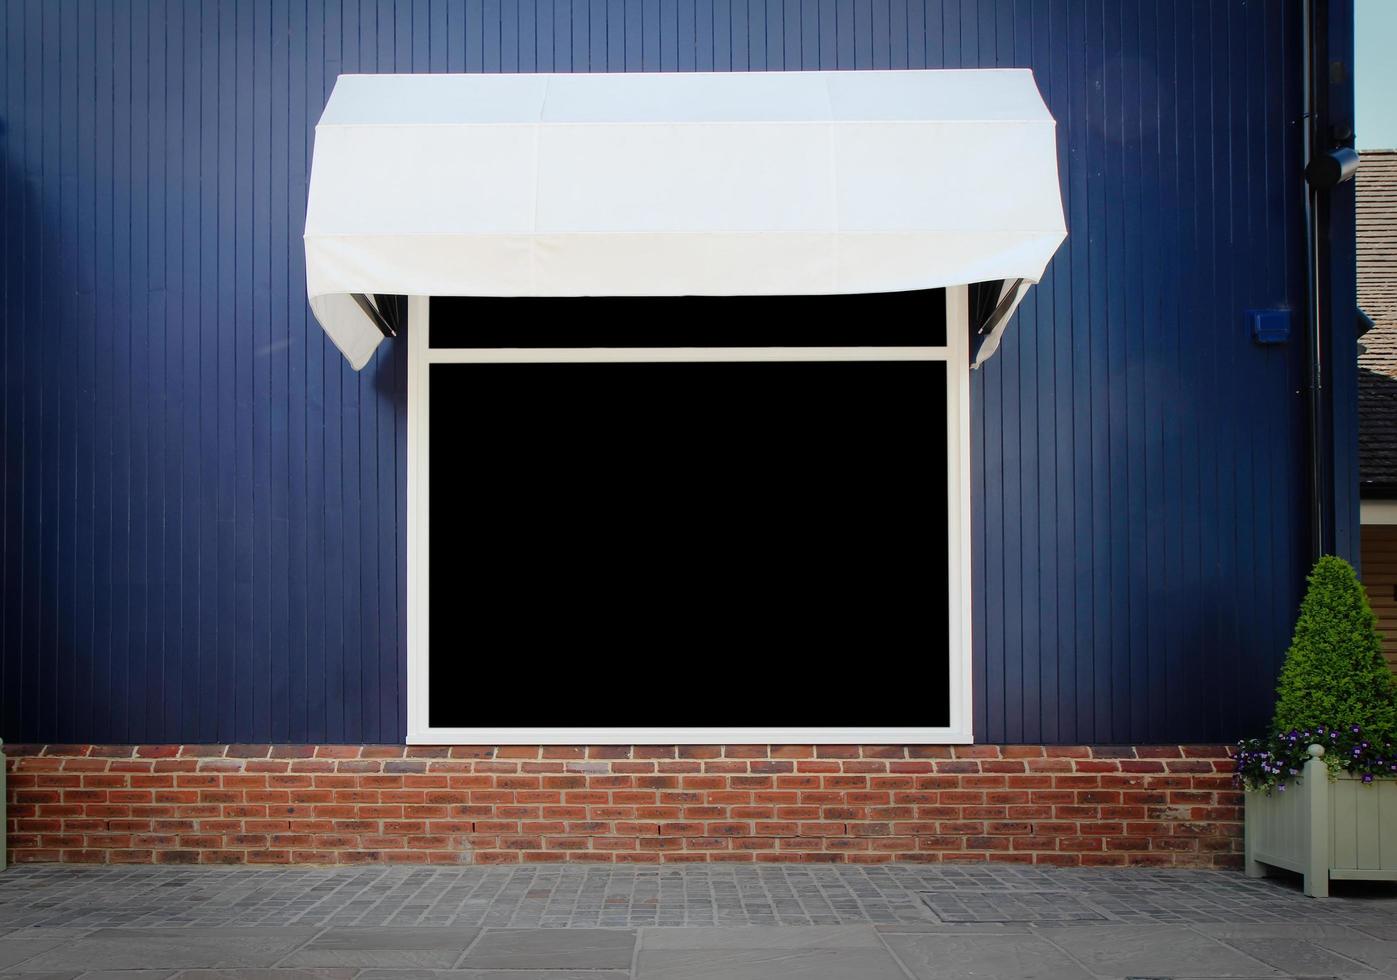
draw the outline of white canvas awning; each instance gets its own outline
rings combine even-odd
[[[1036,282],[1065,234],[1057,172],[1054,123],[1028,70],[340,76],[317,127],[305,229],[308,295],[316,318],[356,369],[366,364],[383,336],[354,294],[485,296],[824,294],[913,290],[995,280]]]

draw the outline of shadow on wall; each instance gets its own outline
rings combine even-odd
[[[397,741],[404,732],[405,444],[407,353],[405,335],[384,345],[362,373],[351,372],[306,307],[295,216],[250,242],[227,231],[243,214],[209,182],[189,183],[170,159],[158,192],[140,167],[126,173],[80,153],[71,174],[48,165],[39,129],[0,119],[0,519],[0,736],[9,741],[91,742]],[[267,284],[268,255],[285,256]]]
[[[134,618],[134,605],[148,588],[143,568],[114,559],[115,534],[130,496],[113,493],[105,500],[106,520],[98,513],[97,494],[116,483],[115,474],[98,470],[97,462],[119,451],[118,433],[131,433],[137,404],[150,401],[123,356],[134,313],[124,294],[98,287],[101,272],[92,227],[77,228],[74,184],[68,181],[43,182],[17,155],[18,135],[0,118],[0,228],[4,229],[0,258],[0,446],[0,543],[0,735],[10,741],[23,720],[49,715],[74,699],[77,685],[91,686],[115,668],[95,662],[93,639]],[[117,711],[109,698],[96,697],[84,705],[85,723],[97,731],[110,731]],[[122,258],[114,248],[107,256],[110,279]]]
[[[406,411],[408,334],[412,326],[408,321],[408,297],[395,295],[391,300],[397,304],[397,317],[395,322],[401,325],[396,337],[387,340],[379,346],[374,356],[362,371],[372,374],[371,383],[380,396],[397,405],[400,411]],[[308,329],[319,329],[319,324],[308,310],[307,315]]]
[[[58,557],[61,548],[72,552],[80,546],[74,537],[74,492],[78,473],[59,474],[59,455],[76,451],[75,404],[51,382],[72,366],[76,337],[62,330],[64,311],[77,311],[91,323],[97,311],[92,279],[78,277],[74,253],[62,247],[57,202],[17,157],[11,144],[19,139],[7,120],[0,119],[0,226],[4,233],[0,254],[0,420],[3,457],[0,461],[0,664],[0,734],[8,740],[25,707],[54,694],[51,664],[80,658],[78,632],[95,626],[89,616],[84,622],[61,596],[74,593],[78,583],[64,579]],[[107,720],[107,705],[95,703],[92,714],[99,727]],[[103,318],[121,316],[119,311],[104,308]],[[21,657],[24,649],[42,652],[39,657]],[[90,561],[94,545],[89,539],[84,548]],[[56,487],[66,500],[45,488]]]

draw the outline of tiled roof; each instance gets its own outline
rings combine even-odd
[[[1364,151],[1357,178],[1358,303],[1376,325],[1359,341],[1363,349],[1359,359],[1360,457],[1360,483],[1366,491],[1386,494],[1397,493],[1397,150]]]

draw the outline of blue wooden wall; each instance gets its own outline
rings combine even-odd
[[[300,239],[313,125],[338,72],[683,70],[1031,66],[1059,124],[1062,183],[1071,236],[974,388],[976,733],[981,740],[1040,742],[1198,741],[1238,736],[1261,722],[1301,587],[1306,544],[1301,340],[1263,349],[1247,339],[1245,309],[1303,306],[1303,244],[1299,192],[1300,18],[1297,0],[480,0],[0,0],[0,205],[3,337],[3,523],[0,527],[0,735],[11,741],[398,741],[404,736],[404,343],[388,343],[362,375],[351,372],[306,312]],[[914,683],[916,666],[889,665],[887,671]]]

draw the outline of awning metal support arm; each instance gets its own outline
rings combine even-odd
[[[983,323],[979,325],[977,333],[981,335],[987,335],[991,333],[998,327],[1013,308],[1016,300],[1018,291],[1023,282],[1022,278],[1012,280],[1003,289],[1003,293],[997,305]]]
[[[396,331],[384,317],[365,294],[359,293],[352,293],[352,298],[380,331],[386,339],[396,337]]]
[[[1008,322],[1026,291],[1027,286],[1024,278],[998,281],[1000,293],[995,307],[979,322],[974,322],[975,318],[972,313],[971,334],[971,369],[977,368],[996,351]]]

